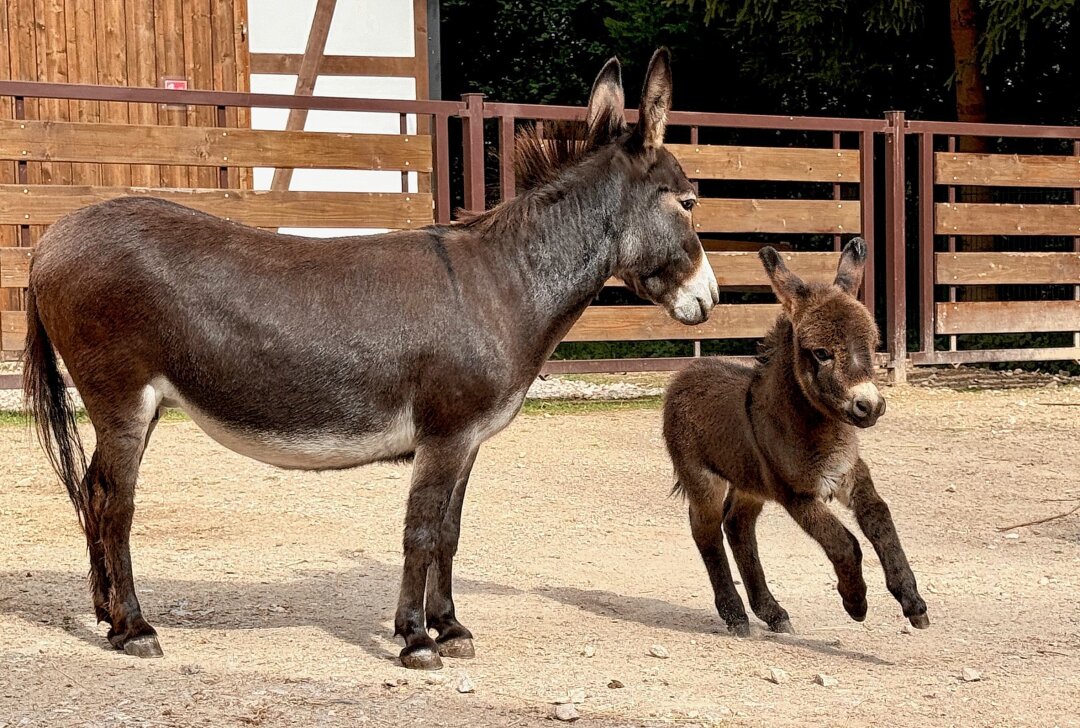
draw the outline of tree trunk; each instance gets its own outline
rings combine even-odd
[[[954,62],[954,81],[957,121],[962,122],[983,123],[988,120],[988,103],[986,83],[979,60],[979,31],[977,19],[977,0],[949,0],[950,25]],[[958,201],[974,203],[986,203],[992,201],[989,189],[980,187],[966,188],[960,187],[957,191]],[[965,236],[958,241],[962,250],[975,251],[988,251],[993,249],[993,238],[984,236]],[[985,137],[962,137],[958,139],[958,151],[983,153],[991,151]],[[978,286],[964,288],[961,298],[965,300],[995,300],[997,296],[993,286]]]

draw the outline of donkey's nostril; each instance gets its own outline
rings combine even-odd
[[[854,415],[859,418],[865,418],[873,411],[873,405],[868,398],[862,397],[856,397],[852,405]]]

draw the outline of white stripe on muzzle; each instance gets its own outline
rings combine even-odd
[[[693,273],[677,288],[669,300],[668,309],[669,315],[684,324],[700,324],[706,320],[712,308],[719,301],[719,292],[717,282],[706,255],[702,252],[699,262]]]

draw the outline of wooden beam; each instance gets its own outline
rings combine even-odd
[[[770,284],[759,257],[756,252],[707,252],[707,257],[720,287],[734,287],[753,286],[768,287]],[[840,254],[833,252],[782,252],[781,256],[790,269],[806,281],[828,283],[834,281]],[[609,286],[625,286],[621,280],[613,278],[608,281]]]
[[[612,341],[756,338],[764,335],[774,323],[782,308],[775,304],[725,304],[715,306],[708,321],[698,326],[688,326],[671,319],[663,309],[657,306],[590,306],[567,334],[563,341]]]
[[[410,171],[429,173],[432,169],[431,137],[425,136],[233,129],[217,127],[89,124],[65,122],[0,120],[0,160],[99,162],[130,164],[170,164],[212,167],[238,167],[271,166],[306,168]]]
[[[1,311],[0,316],[0,350],[9,351],[21,351],[24,347],[27,328],[26,315],[24,311]]]
[[[414,77],[416,59],[411,57],[323,55],[318,70],[318,75],[373,76],[396,77]],[[298,75],[304,57],[303,54],[290,54],[256,53],[251,55],[251,72],[255,74]]]
[[[1045,332],[1064,332],[1080,330],[1080,301],[1066,300],[1050,301],[1014,301],[939,303],[935,305],[935,331],[939,334],[1014,333]]]
[[[1080,157],[1072,156],[980,154],[940,152],[935,154],[935,182],[942,185],[1080,188]]]
[[[1080,284],[1080,253],[1064,252],[1055,253],[1035,252],[969,252],[965,253],[935,253],[936,269],[936,283],[943,285],[1039,284]]]
[[[789,181],[845,183],[859,183],[861,176],[859,151],[855,150],[675,144],[667,144],[666,148],[676,156],[688,177],[695,179]]]
[[[749,233],[753,232],[854,234],[861,230],[859,201],[763,199],[733,199],[701,198],[694,212],[695,229],[699,232]]]
[[[323,55],[337,0],[318,0],[303,57],[299,69],[294,94],[311,96],[318,76],[320,63]],[[270,188],[277,191],[288,190],[291,182],[293,168],[279,168],[275,170]],[[308,113],[307,109],[290,109],[285,130],[295,131],[304,129]]]
[[[145,196],[170,200],[221,217],[257,227],[299,227],[414,228],[433,223],[433,210],[431,194],[412,193],[318,192],[110,187],[0,185],[0,224],[31,224],[48,225],[65,215],[87,205],[123,196]]]
[[[0,288],[25,288],[28,284],[28,278],[32,248],[20,247],[0,247]]]
[[[936,203],[935,208],[935,234],[946,235],[1059,235],[1080,236],[1080,205],[1026,204]]]

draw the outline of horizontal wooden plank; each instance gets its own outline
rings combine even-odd
[[[720,287],[753,286],[769,286],[769,281],[757,252],[708,252],[706,254]],[[809,282],[830,282],[834,280],[840,254],[833,252],[782,252],[781,255],[790,269]],[[620,279],[609,279],[608,286],[625,286]]]
[[[0,349],[7,351],[21,351],[24,347],[27,326],[25,311],[0,311]]]
[[[935,332],[941,334],[1056,332],[1080,331],[1080,301],[1013,301],[940,303],[936,304]]]
[[[166,199],[228,219],[258,227],[302,227],[323,228],[336,227],[413,228],[433,223],[432,196],[427,193],[371,193],[139,188],[31,185],[0,185],[0,224],[51,224],[64,215],[89,204],[128,195],[147,196]]]
[[[935,254],[936,268],[936,282],[940,284],[958,285],[1005,284],[1080,284],[1080,253],[1061,252],[967,252],[963,253],[939,253]]]
[[[664,146],[678,158],[687,176],[693,179],[787,181],[855,183],[860,182],[860,153],[856,150],[840,150],[836,149],[670,144]]]
[[[715,306],[708,321],[699,326],[686,326],[669,317],[664,309],[657,306],[590,306],[568,333],[563,341],[621,341],[679,339],[757,338],[764,335],[773,324],[781,310],[778,304],[726,304]]]
[[[1030,187],[1057,187],[1080,188],[1080,157],[1073,156],[1025,155],[1012,155],[939,152],[935,154],[935,183],[950,185]]]
[[[27,286],[32,249],[23,247],[2,247],[0,251],[0,288],[23,288]]]
[[[1022,204],[937,203],[935,207],[935,233],[945,235],[1062,235],[1075,236],[1080,235],[1080,205]]]
[[[0,158],[24,161],[54,161],[214,166],[349,169],[429,172],[433,169],[431,137],[423,135],[356,134],[298,131],[281,131],[185,126],[130,125],[18,120],[0,120]]]
[[[856,201],[767,199],[735,199],[701,198],[694,212],[695,227],[699,232],[786,233],[831,233],[836,234],[861,232],[860,202]]]
[[[413,57],[396,56],[365,56],[323,55],[319,60],[318,75],[413,77],[417,71],[417,59]],[[251,74],[273,74],[294,75],[298,74],[304,54],[272,53],[251,53]]]

